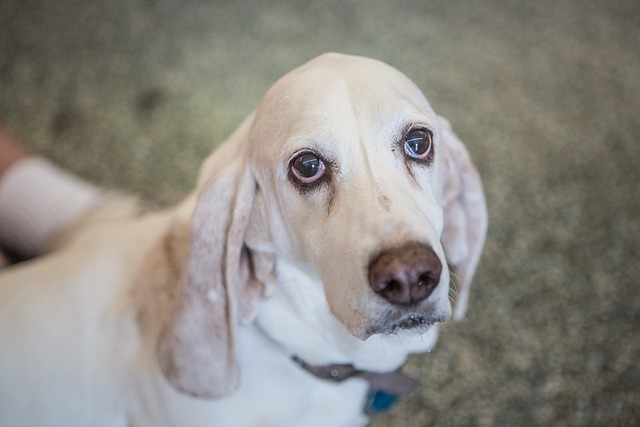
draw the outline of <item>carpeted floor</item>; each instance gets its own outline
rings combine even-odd
[[[174,201],[192,187],[199,162],[254,109],[269,86],[286,71],[325,51],[339,51],[378,58],[405,72],[421,87],[439,113],[449,118],[470,151],[484,179],[490,210],[490,232],[465,321],[446,325],[436,351],[412,358],[407,370],[421,377],[422,387],[393,412],[374,422],[373,426],[640,426],[640,103],[640,3],[634,0],[584,2],[577,0],[384,1],[348,2],[337,0],[314,2],[238,0],[233,2],[205,0],[1,0],[0,5],[0,119],[34,149],[96,183],[139,193],[159,204]]]

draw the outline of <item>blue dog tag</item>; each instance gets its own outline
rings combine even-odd
[[[372,416],[380,414],[385,412],[389,410],[398,400],[398,396],[394,394],[388,392],[382,389],[373,389],[369,394],[367,404],[366,413]]]

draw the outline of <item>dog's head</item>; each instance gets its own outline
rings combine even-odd
[[[257,301],[276,285],[276,262],[287,262],[317,278],[324,292],[328,309],[356,338],[365,339],[372,335],[414,328],[419,333],[429,326],[450,317],[448,262],[456,267],[460,287],[455,317],[464,315],[470,282],[480,255],[486,229],[486,208],[479,178],[465,150],[444,119],[436,115],[418,88],[403,74],[379,61],[329,53],[313,60],[283,77],[273,86],[258,109],[203,166],[198,189],[199,195],[191,224],[191,250],[183,278],[181,298],[162,335],[159,348],[160,361],[167,378],[180,389],[196,395],[217,396],[230,392],[237,383],[233,336],[236,325],[253,319]]]

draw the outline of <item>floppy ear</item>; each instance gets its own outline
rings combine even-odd
[[[458,296],[453,315],[456,320],[462,319],[467,309],[470,285],[478,263],[484,245],[488,223],[487,207],[480,177],[463,144],[453,132],[449,122],[440,116],[442,133],[442,147],[441,151],[443,155],[442,174],[442,201],[444,213],[444,227],[441,240],[448,262],[454,266],[457,279],[453,281],[458,285]]]
[[[228,394],[236,388],[238,380],[235,346],[235,334],[239,321],[251,321],[257,300],[263,293],[262,284],[256,276],[251,250],[245,245],[245,235],[252,213],[256,188],[256,183],[250,167],[244,162],[251,117],[205,163],[201,171],[198,200],[191,220],[189,254],[181,280],[172,314],[161,333],[158,348],[158,357],[162,371],[170,383],[179,390],[198,397],[220,397]],[[258,261],[268,271],[264,261]]]

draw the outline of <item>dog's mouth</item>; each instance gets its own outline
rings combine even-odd
[[[367,329],[366,334],[369,336],[379,334],[392,335],[404,331],[410,331],[419,334],[426,332],[431,327],[436,324],[446,322],[450,315],[439,315],[427,316],[415,313],[411,313],[406,315],[405,315],[394,321],[373,325]]]
[[[405,330],[419,328],[424,328],[432,326],[435,322],[428,320],[426,317],[418,315],[412,314],[394,323],[390,327],[390,334],[400,330]]]

